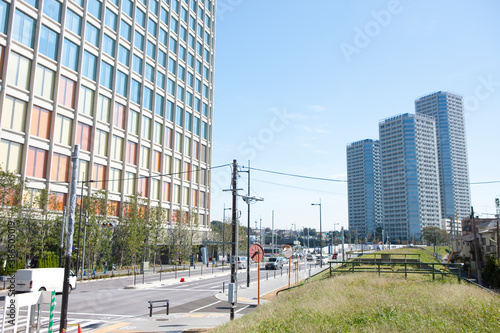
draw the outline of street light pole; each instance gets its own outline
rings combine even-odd
[[[322,268],[323,259],[322,256],[322,226],[321,205],[321,197],[319,200],[319,204],[316,204],[312,203],[311,205],[315,206],[313,205],[319,206],[320,212],[320,259],[320,268]]]
[[[249,250],[250,246],[250,204],[255,202],[258,201],[263,201],[263,198],[259,198],[253,197],[250,196],[250,161],[248,161],[248,170],[246,171],[240,171],[243,172],[247,172],[248,176],[248,187],[247,196],[242,196],[244,201],[247,203],[248,210],[247,213],[247,268],[246,266],[247,273],[247,287],[249,287],[250,283],[250,254]]]
[[[339,225],[339,223],[334,223],[333,226],[334,224],[334,228],[332,236],[332,253],[335,253],[334,248],[334,244],[335,230],[336,232],[335,227],[337,225]]]
[[[223,235],[223,260],[225,260],[225,227],[226,223],[225,216],[225,211],[227,210],[231,210],[231,208],[226,208],[224,202],[223,219],[222,229]]]

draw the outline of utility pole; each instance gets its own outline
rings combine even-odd
[[[76,191],[78,178],[79,156],[80,145],[75,145],[72,157],[72,177],[70,191],[70,195],[69,216],[66,241],[64,276],[64,280],[60,322],[60,333],[65,333],[67,330],[67,316],[69,296],[70,281],[70,269],[72,249],[75,218],[76,200]]]
[[[478,281],[478,285],[482,285],[481,267],[480,262],[481,262],[479,248],[479,243],[477,238],[475,220],[473,207],[471,207],[471,220],[474,238],[474,250],[476,262],[476,274]]]
[[[237,305],[237,266],[238,246],[238,237],[237,214],[237,180],[238,174],[237,165],[237,161],[233,160],[232,191],[232,238],[231,269],[231,283],[233,284],[233,288],[234,294],[229,296],[233,303],[230,306],[230,320],[234,320],[235,308]]]
[[[250,196],[250,161],[248,161],[248,187],[247,196],[248,194],[247,201],[247,268],[246,266],[247,274],[247,288],[249,287],[250,283],[250,250],[249,252],[250,246],[250,205],[251,201]]]
[[[63,216],[61,226],[61,235],[60,248],[59,263],[59,267],[62,268],[63,266],[63,262],[62,262],[64,254],[64,238],[66,226],[66,206],[64,206],[63,209]]]
[[[500,252],[500,232],[499,228],[500,218],[500,199],[496,198],[495,200],[496,210],[496,227],[497,225],[496,232],[496,236],[497,252],[497,256],[496,254],[497,260],[499,260]]]

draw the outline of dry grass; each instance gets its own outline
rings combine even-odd
[[[354,275],[343,275],[282,293],[271,303],[265,304],[259,309],[242,318],[215,329],[213,332],[349,332],[407,332],[411,331],[426,332],[500,332],[500,299],[496,295],[466,284],[436,282],[406,281],[401,276],[368,274],[359,273]]]

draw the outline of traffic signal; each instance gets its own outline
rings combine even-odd
[[[110,227],[111,228],[115,226],[115,224],[111,222],[105,222],[101,224],[103,225],[102,226],[106,227]]]

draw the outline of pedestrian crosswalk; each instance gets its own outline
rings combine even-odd
[[[85,318],[76,318],[68,314],[67,329],[67,333],[78,333],[78,324],[83,332],[97,329],[110,323],[110,319],[118,319],[114,318],[106,317],[106,315],[92,315],[98,318],[93,318],[90,314]],[[0,315],[0,327],[4,327],[1,333],[12,333],[24,332],[29,319],[27,316],[27,311],[20,310],[17,320],[17,327],[16,332],[14,332],[14,326],[12,322],[8,322],[9,318],[6,319],[5,326]],[[48,311],[40,311],[39,332],[42,333],[49,333],[49,315]],[[51,331],[55,333],[59,332],[60,326],[60,313],[56,312],[53,322],[51,326]],[[32,323],[30,331],[36,331],[36,323]]]
[[[68,320],[67,327],[67,332],[74,333],[78,333],[78,323],[83,331],[85,331],[85,328],[89,329],[90,328],[95,329],[105,324],[105,322],[100,320],[82,319],[75,319],[71,320]],[[5,323],[5,325],[3,328],[3,332],[7,333],[11,332],[14,333],[21,332],[25,332],[25,330],[28,319],[27,317],[20,317],[17,324],[17,332],[14,332],[14,326],[9,323]],[[41,333],[49,333],[49,318],[41,318],[39,324]],[[52,327],[52,332],[59,332],[60,326],[60,322],[58,319],[54,321]],[[32,326],[34,331],[36,331],[36,324]]]

